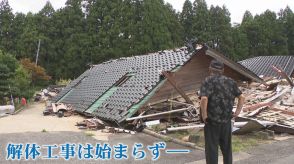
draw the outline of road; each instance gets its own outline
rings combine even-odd
[[[0,118],[0,164],[13,163],[26,163],[30,164],[34,163],[38,164],[65,163],[120,163],[124,164],[139,163],[158,163],[163,164],[167,163],[174,164],[200,164],[205,163],[205,157],[203,151],[192,149],[168,142],[165,150],[170,149],[181,149],[190,150],[190,153],[182,154],[171,154],[161,150],[160,158],[156,161],[152,160],[153,155],[146,147],[162,141],[153,137],[142,133],[138,133],[134,135],[128,134],[113,134],[96,131],[95,132],[83,131],[74,126],[77,121],[83,120],[83,117],[78,116],[74,116],[66,118],[59,118],[55,116],[42,116],[44,105],[37,103],[30,106],[20,113],[16,115]],[[55,145],[59,146],[66,143],[71,143],[84,145],[88,143],[94,146],[98,143],[108,143],[111,147],[121,143],[129,146],[127,151],[128,159],[118,160],[113,159],[104,161],[98,159],[84,160],[79,160],[76,156],[68,161],[66,161],[61,157],[51,160],[42,158],[42,156],[46,156],[47,150],[41,146],[48,145]],[[292,164],[294,160],[294,138],[281,141],[276,141],[270,144],[261,145],[253,148],[245,152],[234,153],[234,164],[255,164],[257,163],[264,164]],[[6,150],[9,143],[16,144],[20,144],[35,143],[41,147],[40,151],[41,155],[35,160],[26,160],[23,158],[20,161],[15,160],[11,160],[10,155],[9,160],[6,160],[8,153]],[[134,143],[142,143],[144,146],[144,150],[146,153],[146,158],[143,160],[134,160],[132,153]],[[59,147],[54,150],[52,154],[59,155],[60,151]],[[95,158],[95,150],[92,151],[93,158]],[[23,157],[24,157],[25,152],[23,152]]]
[[[200,160],[204,158],[204,153],[199,150],[191,150],[191,152],[187,154],[168,154],[163,151],[161,153],[159,160],[153,161],[152,158],[153,157],[149,150],[146,149],[147,145],[152,145],[156,142],[160,142],[160,140],[151,136],[141,133],[133,135],[129,134],[117,134],[109,136],[109,141],[101,141],[97,140],[92,137],[86,135],[82,132],[28,132],[20,134],[18,133],[4,134],[0,135],[0,164],[12,163],[16,163],[20,161],[14,160],[6,160],[8,154],[6,150],[9,143],[13,143],[17,144],[22,143],[35,143],[40,146],[45,145],[52,145],[56,144],[59,145],[67,143],[85,144],[88,143],[94,146],[98,143],[108,143],[112,146],[117,144],[122,143],[129,146],[127,154],[129,157],[128,159],[118,160],[114,160],[113,157],[110,161],[94,160],[80,160],[76,157],[67,161],[70,163],[120,163],[124,164],[139,163],[158,163],[163,164],[167,163],[171,164],[188,163],[194,161]],[[136,161],[132,156],[132,148],[131,146],[135,143],[141,143],[145,145],[146,158],[140,161]],[[59,159],[55,159],[51,160],[39,158],[35,161],[31,160],[27,161],[24,159],[20,160],[21,163],[26,163],[30,164],[34,163],[39,164],[63,163],[66,161],[60,157]],[[172,143],[167,143],[167,149],[188,149],[188,148]],[[47,149],[41,149],[41,156],[47,156]],[[59,149],[53,152],[54,155],[58,154]],[[92,155],[95,157],[95,150]]]

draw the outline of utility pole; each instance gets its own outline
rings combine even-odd
[[[36,65],[37,65],[39,54],[40,46],[41,40],[39,38],[38,47],[36,58],[36,63],[35,61]]]
[[[12,105],[15,106],[14,101],[12,94],[10,84],[9,86],[9,90],[11,95],[10,96]]]

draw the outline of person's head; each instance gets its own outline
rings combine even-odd
[[[209,69],[210,74],[223,74],[224,70],[224,64],[221,62],[217,60],[213,59],[210,64]]]

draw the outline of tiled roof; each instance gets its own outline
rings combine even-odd
[[[294,57],[292,56],[260,56],[258,57],[251,58],[238,62],[242,65],[253,72],[259,76],[261,75],[269,77],[272,76],[280,78],[279,74],[275,71],[272,68],[273,65],[283,69],[289,77],[293,73],[294,69]]]
[[[188,52],[186,48],[182,48],[175,50],[163,51],[146,55],[124,58],[113,60],[96,65],[91,69],[88,70],[75,80],[68,85],[53,101],[71,104],[78,112],[89,112],[93,115],[102,118],[113,121],[122,121],[129,113],[129,108],[138,103],[149,93],[164,79],[161,78],[161,71],[170,71],[187,62],[193,54]],[[119,86],[113,86],[127,74],[132,74],[126,82]],[[95,111],[87,111],[87,109],[97,102],[98,106]],[[117,87],[116,90],[112,90],[111,94],[107,96],[104,95],[113,87]],[[97,100],[102,97],[107,98],[100,105]]]

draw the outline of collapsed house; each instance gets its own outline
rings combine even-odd
[[[294,134],[294,86],[293,82],[294,72],[294,56],[259,56],[238,62],[248,69],[267,80],[267,84],[275,84],[276,87],[271,90],[267,90],[263,89],[261,85],[256,83],[247,88],[243,88],[244,91],[247,98],[247,101],[243,109],[242,117],[239,118],[240,121],[256,120],[257,121],[269,121],[271,125],[270,126],[262,125],[265,127],[276,132],[282,132],[292,134]],[[255,125],[259,124],[255,121]]]
[[[294,77],[294,56],[260,56],[252,58],[251,58],[240,61],[239,63],[256,74],[256,75],[266,77],[276,77],[279,79],[283,78],[272,69],[272,66],[275,66],[281,69],[285,72],[287,76]]]
[[[121,125],[130,120],[135,120],[133,116],[140,116],[152,108],[152,104],[157,104],[180,96],[189,104],[193,103],[187,95],[195,95],[202,82],[209,74],[208,68],[211,60],[216,59],[224,63],[225,67],[225,75],[230,77],[240,82],[246,81],[250,82],[255,81],[259,83],[265,82],[255,74],[241,65],[232,61],[223,55],[205,46],[198,45],[198,47],[190,51],[185,47],[172,50],[167,50],[140,56],[128,57],[108,61],[94,66],[86,71],[61,91],[57,96],[52,99],[52,102],[59,103],[70,104],[76,112],[83,114],[97,117],[103,120],[114,122]]]

